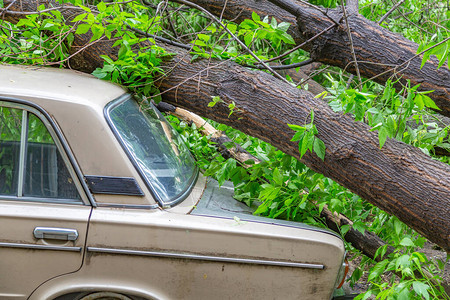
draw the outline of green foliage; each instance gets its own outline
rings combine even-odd
[[[253,13],[251,20],[247,19],[238,24],[230,22],[225,25],[227,29],[245,43],[246,47],[252,50],[260,59],[264,60],[271,56],[277,55],[283,52],[290,45],[295,44],[294,40],[287,32],[290,24],[283,22],[279,23],[273,18],[266,17],[262,20],[257,14]],[[239,63],[253,64],[257,62],[254,57],[247,53],[232,37],[227,31],[222,33],[220,25],[214,23],[209,26],[201,33],[197,34],[196,38],[191,43],[194,45],[192,50],[193,60],[203,57],[204,58],[232,59]]]
[[[422,43],[419,47],[417,51],[419,53],[425,51],[422,58],[422,62],[421,67],[430,59],[430,56],[435,55],[439,62],[437,69],[441,68],[447,61],[447,66],[450,56],[450,33],[447,32],[447,36],[444,41],[442,36],[438,37],[438,41],[434,41]],[[432,38],[436,37],[438,35],[434,35]]]
[[[450,144],[449,126],[442,126],[435,118],[435,114],[427,108],[439,110],[433,100],[426,95],[426,92],[417,92],[419,85],[410,88],[409,84],[400,91],[396,91],[391,80],[387,81],[384,87],[371,83],[363,85],[362,92],[353,89],[345,90],[345,83],[341,77],[339,80],[330,75],[325,75],[331,85],[329,89],[329,94],[323,97],[328,100],[331,107],[334,111],[339,112],[349,113],[354,116],[356,121],[363,121],[372,127],[372,131],[377,129],[380,147],[381,149],[388,137],[399,140],[412,145],[421,149],[424,153],[429,154],[433,152],[435,147],[439,147],[448,149]]]
[[[441,280],[436,276],[429,278],[426,277],[425,270],[435,270],[436,266],[423,253],[417,252],[407,252],[417,246],[410,238],[404,238],[400,244],[405,248],[402,253],[398,248],[390,259],[384,259],[373,266],[370,270],[368,281],[372,283],[372,288],[368,291],[356,297],[356,300],[366,299],[373,294],[377,294],[377,299],[449,299],[442,287],[431,281],[433,280]],[[394,277],[390,278],[389,282],[383,281],[383,275],[385,276],[390,272],[395,272],[401,276],[400,282],[396,285]]]
[[[323,141],[317,137],[318,131],[315,125],[313,124],[314,120],[314,112],[315,111],[311,110],[310,118],[311,122],[303,126],[288,124],[289,127],[296,132],[291,141],[297,142],[298,140],[299,144],[298,145],[300,154],[300,158],[302,158],[304,154],[308,151],[316,153],[324,161],[326,147]]]
[[[63,22],[63,18],[60,12],[56,10],[46,12],[42,12],[39,14],[29,15],[15,24],[4,21],[0,21],[1,30],[0,31],[0,61],[5,63],[22,64],[47,64],[58,61],[64,61],[68,56],[68,49],[73,39],[73,28]],[[43,10],[46,8],[42,5],[38,9]]]

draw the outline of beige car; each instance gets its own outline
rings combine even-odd
[[[232,197],[232,189],[228,186],[220,187],[200,174],[192,157],[180,138],[154,106],[147,103],[140,103],[120,87],[74,71],[47,68],[0,65],[0,299],[290,299],[329,299],[344,277],[344,243],[338,236],[331,232],[297,223],[267,219],[254,216]]]

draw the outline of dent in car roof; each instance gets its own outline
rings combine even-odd
[[[73,102],[82,104],[88,102],[91,104],[96,104],[102,107],[112,100],[125,93],[124,89],[111,83],[97,79],[94,76],[80,72],[69,70],[46,67],[0,64],[0,95],[6,96],[11,95],[25,99],[32,98],[40,98],[51,99],[56,101]]]

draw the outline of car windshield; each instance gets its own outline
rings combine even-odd
[[[135,165],[161,205],[172,205],[183,199],[196,179],[198,171],[194,160],[180,136],[153,105],[146,102],[140,106],[133,97],[129,96],[111,103],[106,110],[108,119],[120,141]]]

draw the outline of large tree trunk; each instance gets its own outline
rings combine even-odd
[[[440,113],[450,117],[450,71],[447,65],[437,70],[438,63],[436,58],[429,61],[421,68],[422,55],[402,65],[406,61],[414,57],[417,53],[418,45],[411,41],[382,27],[358,14],[354,13],[347,18],[351,29],[353,44],[361,75],[368,78],[376,77],[372,80],[384,84],[389,77],[402,78],[396,86],[400,88],[407,80],[411,80],[411,86],[421,84],[420,91],[435,91],[429,95],[434,100],[437,106],[441,109]],[[294,37],[297,45],[316,35],[334,23],[318,9],[293,0],[272,0],[268,1],[248,0],[190,0],[209,10],[212,14],[221,15],[227,19],[232,19],[239,22],[245,19],[251,19],[251,13],[254,11],[262,16],[273,16],[280,21],[292,23],[289,33]],[[331,10],[327,9],[327,14],[340,24],[306,45],[302,48],[310,53],[314,60],[342,68],[356,74],[347,34],[345,22],[342,18],[342,13],[340,9]],[[286,10],[270,2],[277,3]]]
[[[286,124],[304,124],[308,122],[310,111],[314,110],[318,136],[326,145],[325,162],[314,154],[308,153],[300,160],[312,169],[333,179],[375,205],[392,214],[449,252],[450,248],[450,175],[450,166],[431,159],[418,149],[389,138],[380,151],[377,134],[369,131],[370,127],[361,122],[354,122],[350,116],[333,112],[325,102],[316,99],[308,92],[293,87],[264,72],[248,70],[232,62],[208,61],[191,62],[191,56],[184,50],[167,45],[168,51],[179,54],[174,58],[161,64],[169,72],[159,83],[165,101],[185,108],[196,113],[233,127],[272,144],[289,155],[299,157],[297,144],[290,141],[294,133]],[[71,66],[85,72],[89,72],[104,63],[98,55],[105,54],[114,57],[117,49],[112,49],[110,42],[94,44],[78,54],[71,61]],[[90,37],[86,36],[76,36],[74,43],[74,50],[87,45]],[[213,96],[219,96],[223,100],[213,108],[207,107]],[[230,117],[228,105],[234,100],[236,106],[235,111]]]

